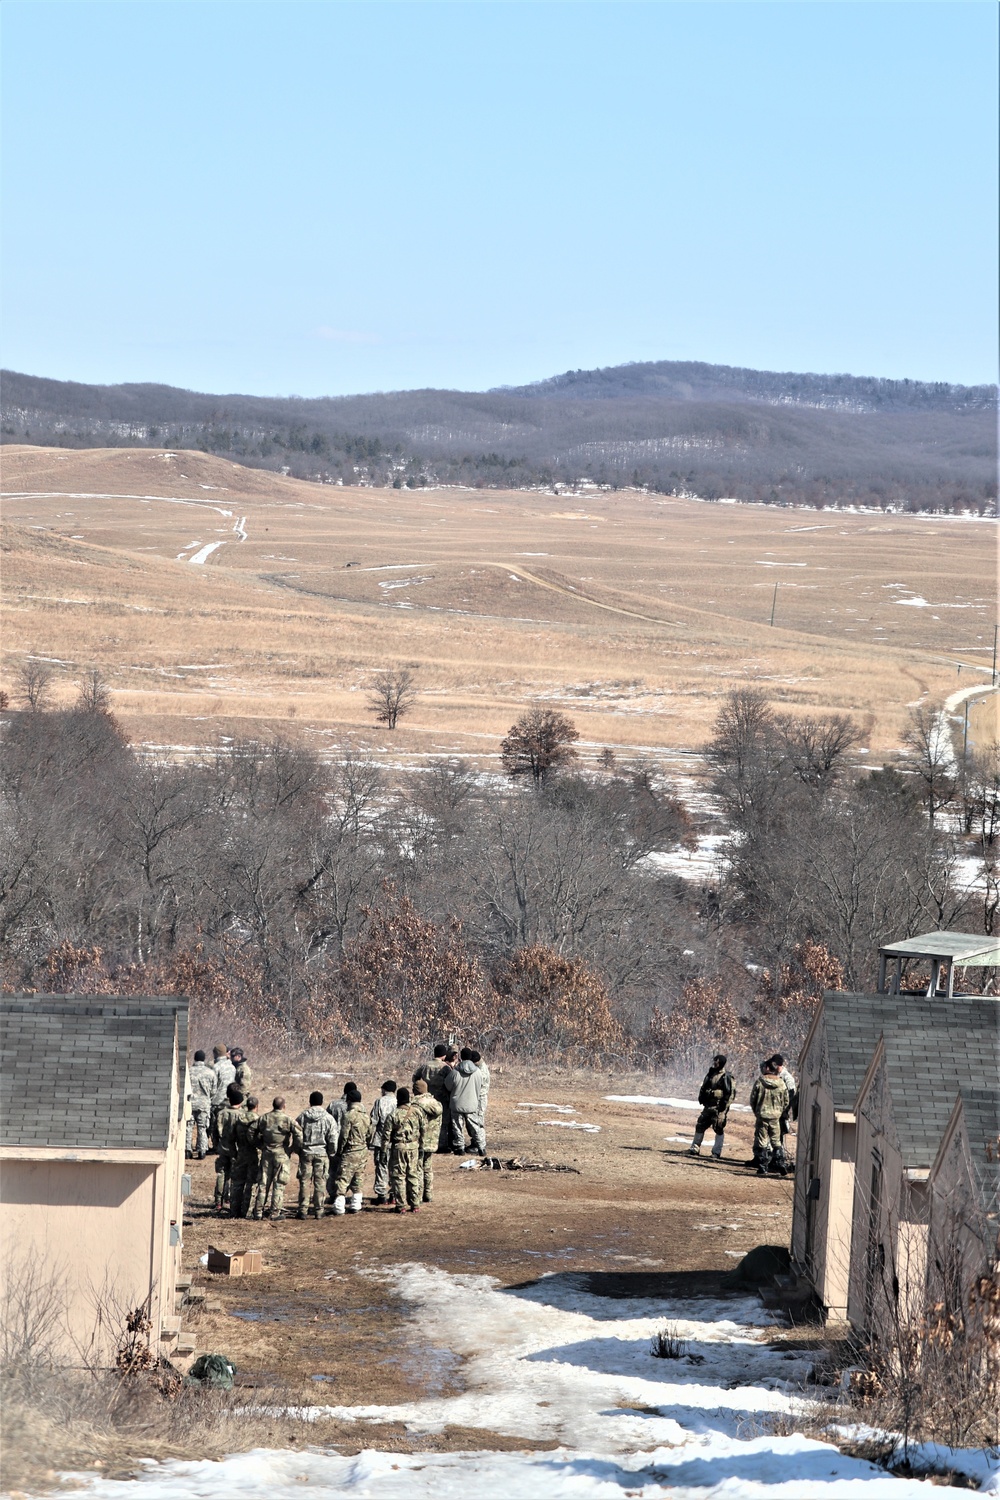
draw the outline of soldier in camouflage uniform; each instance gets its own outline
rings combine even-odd
[[[724,1135],[730,1107],[735,1095],[735,1088],[731,1074],[726,1071],[727,1057],[717,1053],[712,1060],[712,1064],[703,1081],[698,1096],[698,1102],[702,1108],[696,1123],[693,1140],[688,1154],[698,1155],[707,1130],[711,1128],[716,1134],[711,1156],[721,1159],[724,1142]]]
[[[336,1120],[324,1107],[323,1093],[315,1091],[310,1094],[309,1107],[298,1116],[296,1121],[302,1136],[303,1146],[299,1158],[299,1185],[298,1218],[304,1221],[308,1216],[308,1199],[312,1195],[316,1219],[324,1217],[330,1168],[337,1151],[340,1131]]]
[[[242,1048],[233,1046],[230,1050],[230,1059],[235,1069],[235,1076],[234,1081],[246,1097],[252,1081],[252,1071]]]
[[[756,1121],[754,1140],[754,1155],[758,1175],[765,1176],[769,1169],[781,1176],[787,1175],[780,1128],[781,1117],[788,1108],[790,1103],[788,1089],[780,1077],[778,1065],[770,1059],[762,1064],[762,1071],[751,1092],[750,1102]]]
[[[411,1080],[414,1085],[419,1079],[427,1082],[429,1091],[436,1097],[433,1084],[443,1073],[446,1065],[445,1060],[448,1048],[443,1044],[437,1044],[433,1050],[433,1056],[431,1060],[418,1066],[414,1072]]]
[[[433,1157],[438,1147],[443,1115],[443,1111],[439,1102],[429,1093],[428,1084],[424,1079],[418,1078],[414,1084],[414,1106],[425,1114],[424,1136],[421,1153],[422,1181],[421,1201],[425,1203],[432,1202],[433,1186]]]
[[[213,1070],[215,1074],[215,1086],[212,1098],[212,1111],[210,1127],[210,1135],[214,1147],[218,1146],[217,1117],[220,1111],[226,1107],[227,1100],[226,1093],[229,1085],[235,1082],[236,1070],[229,1058],[227,1049],[220,1044],[213,1048],[214,1057]]]
[[[346,1212],[357,1213],[361,1211],[363,1202],[363,1183],[368,1157],[370,1122],[363,1108],[360,1090],[356,1088],[344,1091],[348,1107],[343,1119],[334,1187],[334,1214],[342,1215]],[[350,1193],[350,1205],[346,1200]]]
[[[385,1134],[385,1123],[397,1107],[397,1085],[393,1079],[383,1083],[380,1096],[373,1105],[370,1114],[371,1129],[368,1137],[373,1151],[375,1172],[374,1191],[374,1204],[383,1205],[390,1196],[389,1167],[389,1146]]]
[[[385,1122],[382,1133],[390,1148],[389,1170],[396,1213],[404,1213],[408,1205],[410,1212],[418,1212],[423,1189],[422,1168],[426,1115],[417,1104],[411,1103],[409,1089],[401,1088],[397,1095],[397,1109]]]
[[[234,1082],[227,1088],[227,1103],[216,1115],[217,1151],[217,1165],[214,1206],[215,1212],[221,1215],[230,1198],[230,1184],[232,1164],[236,1151],[235,1126],[243,1104],[243,1095]]]
[[[260,1118],[257,1129],[257,1142],[261,1150],[261,1157],[257,1183],[257,1192],[252,1215],[256,1219],[262,1218],[270,1198],[269,1216],[274,1220],[281,1219],[284,1202],[285,1189],[290,1173],[290,1153],[300,1154],[303,1148],[302,1136],[298,1126],[284,1111],[285,1099],[280,1096],[273,1099],[272,1111]]]
[[[234,1151],[232,1158],[230,1182],[230,1213],[232,1217],[246,1218],[250,1211],[259,1165],[259,1154],[256,1144],[256,1135],[259,1118],[256,1112],[258,1101],[255,1096],[249,1095],[237,1115],[233,1131]]]
[[[448,1048],[445,1054],[441,1071],[432,1080],[428,1079],[429,1090],[442,1106],[443,1114],[438,1149],[439,1153],[449,1154],[452,1148],[451,1093],[448,1087],[448,1080],[453,1070],[457,1068],[460,1062],[458,1049]]]
[[[212,1100],[217,1082],[213,1068],[206,1063],[204,1050],[197,1050],[194,1055],[193,1065],[189,1072],[191,1115],[186,1127],[186,1154],[202,1159],[209,1153],[209,1130],[212,1108]]]

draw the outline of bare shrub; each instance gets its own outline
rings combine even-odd
[[[908,1463],[911,1445],[929,1440],[953,1446],[997,1447],[1000,1443],[1000,1268],[976,1277],[960,1299],[922,1300],[911,1308],[898,1293],[890,1266],[877,1288],[869,1341],[854,1352],[858,1369],[849,1380],[849,1398],[861,1422],[886,1436],[883,1445],[894,1462]]]
[[[594,1060],[620,1054],[628,1049],[624,1030],[614,1016],[606,988],[598,976],[582,961],[566,958],[539,943],[517,951],[497,974],[493,1031],[497,1043],[516,1055],[537,1055],[539,1051],[569,1059]]]
[[[23,664],[18,674],[20,694],[27,708],[33,711],[43,710],[51,692],[52,669],[46,663],[29,657]]]
[[[62,1333],[65,1277],[58,1269],[38,1261],[29,1254],[24,1254],[18,1259],[11,1259],[4,1270],[3,1298],[0,1304],[0,1373],[7,1380],[19,1371],[26,1372],[50,1367],[54,1361],[54,1349]]]
[[[795,947],[790,961],[773,974],[767,969],[759,971],[754,988],[739,990],[722,976],[689,980],[669,1014],[654,1006],[649,1025],[647,1043],[650,1053],[660,1063],[693,1066],[710,1044],[727,1053],[731,1060],[749,1061],[772,1049],[779,1040],[784,1050],[794,1053],[803,1039],[820,996],[825,989],[837,989],[843,986],[843,970],[837,959],[822,945],[808,939]]]
[[[99,668],[94,667],[87,670],[82,677],[77,702],[78,709],[83,712],[109,714],[111,705],[111,693],[105,676]]]

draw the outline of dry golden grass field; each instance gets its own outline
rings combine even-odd
[[[452,752],[487,757],[525,704],[541,699],[570,713],[586,756],[609,744],[627,753],[703,745],[722,697],[736,683],[755,682],[787,711],[852,711],[875,753],[898,746],[907,705],[989,679],[997,601],[997,531],[990,521],[707,504],[633,492],[565,494],[434,489],[403,491],[317,486],[195,453],[146,450],[71,451],[23,446],[4,449],[3,684],[16,702],[16,674],[27,653],[56,662],[56,700],[71,701],[81,669],[98,664],[112,687],[114,708],[133,738],[164,745],[197,745],[214,736],[278,727],[387,747],[403,758]],[[412,665],[421,694],[394,736],[374,726],[363,688],[375,668]]]

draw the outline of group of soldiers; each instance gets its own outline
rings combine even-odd
[[[217,1213],[258,1219],[282,1217],[292,1155],[299,1156],[298,1218],[323,1217],[329,1204],[335,1216],[362,1211],[369,1152],[374,1153],[374,1205],[390,1205],[397,1213],[416,1212],[433,1198],[433,1156],[439,1153],[486,1155],[485,1119],[490,1083],[489,1068],[476,1050],[436,1045],[432,1058],[413,1071],[412,1090],[387,1079],[370,1110],[364,1109],[360,1088],[349,1079],[340,1098],[326,1105],[321,1091],[311,1092],[308,1106],[293,1119],[285,1110],[284,1096],[275,1096],[270,1112],[258,1114],[258,1098],[249,1092],[251,1073],[242,1049],[216,1047],[213,1065],[207,1064],[204,1052],[196,1052],[189,1075],[191,1115],[187,1144],[188,1155],[201,1160],[214,1149],[217,1161],[214,1207]]]
[[[790,1170],[783,1145],[797,1112],[798,1097],[794,1078],[780,1053],[776,1053],[760,1063],[760,1073],[751,1090],[750,1106],[755,1118],[753,1157],[743,1165],[756,1169],[758,1176],[772,1174],[785,1177]],[[727,1069],[727,1057],[721,1053],[715,1055],[701,1085],[697,1101],[701,1107],[688,1155],[698,1156],[708,1129],[714,1130],[715,1138],[711,1154],[716,1159],[721,1159],[728,1114],[737,1094],[732,1075]]]

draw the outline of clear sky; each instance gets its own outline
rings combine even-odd
[[[764,368],[978,382],[996,378],[997,8],[993,3],[627,3],[464,3],[200,0],[4,0],[4,364],[30,373],[91,382],[159,381],[208,391],[314,395],[434,385],[476,389],[639,359],[694,359]]]

